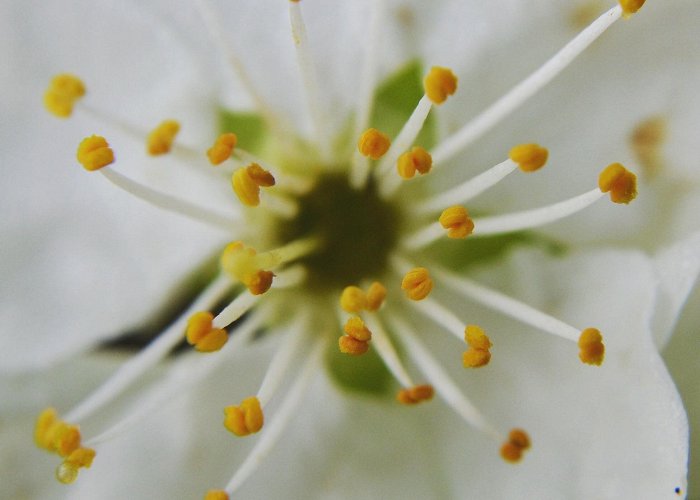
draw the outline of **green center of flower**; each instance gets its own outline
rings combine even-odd
[[[312,293],[336,292],[346,285],[381,276],[387,268],[387,259],[397,242],[401,221],[399,212],[395,206],[380,198],[373,183],[358,191],[348,184],[347,175],[327,174],[320,177],[312,191],[297,199],[299,210],[298,215],[292,219],[278,222],[277,232],[283,243],[309,237],[319,238],[322,243],[320,250],[300,259],[310,274],[308,282]]]

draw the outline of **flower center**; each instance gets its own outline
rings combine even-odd
[[[309,273],[309,290],[314,293],[335,292],[350,283],[355,283],[382,275],[386,271],[388,258],[396,244],[400,233],[401,217],[397,207],[380,198],[373,182],[368,183],[363,189],[355,189],[350,186],[346,174],[325,174],[320,176],[315,186],[311,191],[297,199],[299,208],[298,215],[290,220],[279,220],[276,231],[283,243],[309,237],[319,238],[322,243],[319,250],[301,259],[300,262],[306,266]]]

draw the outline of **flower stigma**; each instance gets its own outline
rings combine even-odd
[[[169,327],[62,418],[50,407],[36,419],[35,444],[63,459],[55,473],[60,483],[74,483],[81,469],[90,467],[104,442],[116,438],[147,416],[159,401],[165,402],[186,388],[193,391],[216,368],[257,336],[278,336],[278,347],[256,394],[237,394],[231,405],[211,412],[233,436],[257,440],[228,482],[203,493],[204,499],[228,499],[254,473],[285,433],[314,377],[326,369],[342,389],[384,394],[382,387],[394,387],[394,401],[411,408],[419,403],[436,405],[438,397],[470,427],[493,440],[493,451],[509,464],[521,462],[527,454],[539,451],[519,422],[503,430],[471,402],[445,365],[454,362],[465,378],[490,369],[489,363],[499,356],[498,338],[510,332],[493,332],[467,321],[464,310],[450,310],[443,297],[453,296],[465,303],[480,305],[552,335],[570,347],[571,361],[590,368],[604,364],[604,333],[591,326],[575,327],[452,270],[431,251],[437,245],[469,245],[478,238],[532,230],[582,211],[608,194],[613,203],[629,204],[636,196],[636,176],[619,163],[610,163],[584,193],[554,204],[506,214],[470,214],[470,202],[509,175],[534,175],[548,164],[549,149],[533,143],[503,145],[503,160],[469,179],[460,178],[449,188],[435,193],[425,180],[454,172],[450,161],[501,122],[547,84],[614,23],[639,11],[644,1],[623,0],[594,21],[543,65],[502,97],[450,135],[439,140],[426,139],[437,106],[445,107],[460,96],[459,81],[452,69],[441,66],[421,68],[422,74],[410,84],[419,90],[412,108],[401,115],[401,127],[379,129],[376,117],[380,96],[375,57],[381,23],[367,37],[365,68],[360,71],[359,98],[352,116],[352,138],[335,137],[326,122],[330,112],[319,98],[320,82],[310,47],[314,40],[304,24],[304,1],[288,1],[292,43],[295,48],[312,134],[292,133],[253,86],[246,71],[228,47],[221,47],[257,107],[272,145],[265,151],[245,142],[245,129],[225,130],[194,148],[178,142],[178,134],[188,123],[167,118],[149,132],[136,125],[126,127],[130,138],[144,145],[144,161],[163,155],[187,162],[218,187],[224,185],[237,207],[228,212],[207,207],[206,200],[189,200],[120,173],[118,141],[96,135],[78,139],[77,160],[87,171],[100,173],[116,187],[145,202],[220,229],[230,242],[219,251],[218,274]],[[78,426],[115,401],[184,340],[193,351],[172,365],[189,364],[185,383],[163,385],[98,435],[83,439]],[[47,111],[62,119],[81,112],[107,125],[124,123],[90,102],[89,87],[79,77],[65,73],[52,78],[43,99]],[[455,360],[437,360],[424,335],[408,317],[419,316],[439,331],[454,337]],[[216,13],[204,0],[198,5],[213,42],[223,46]],[[373,16],[382,16],[382,1],[375,2]]]

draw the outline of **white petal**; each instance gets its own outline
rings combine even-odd
[[[666,345],[688,296],[696,282],[700,268],[700,233],[695,233],[659,253],[655,258],[654,263],[659,282],[659,294],[655,310],[653,321],[655,341],[660,350]]]

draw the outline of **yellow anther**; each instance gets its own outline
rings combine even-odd
[[[186,333],[186,337],[189,344],[195,346],[195,349],[201,352],[212,352],[220,350],[226,343],[228,339],[228,334],[224,329],[214,328],[212,323],[214,316],[209,312],[204,311],[195,313],[189,318]]]
[[[44,107],[51,113],[60,118],[67,118],[72,114],[75,103],[85,95],[86,90],[83,82],[76,76],[69,74],[59,74],[52,78],[47,89],[44,94]]]
[[[70,464],[70,465],[82,468],[89,468],[92,464],[96,453],[93,449],[89,448],[79,448],[74,451],[66,458],[65,457],[64,463]]]
[[[241,202],[247,206],[258,206],[260,202],[260,188],[274,186],[275,180],[271,173],[263,169],[260,165],[254,163],[246,167],[236,170],[232,177],[232,186],[234,191]]]
[[[633,200],[637,195],[636,184],[636,176],[619,163],[614,163],[609,165],[600,173],[598,181],[598,186],[603,193],[610,192],[610,199],[615,203],[622,203],[627,204]]]
[[[430,172],[432,165],[432,156],[422,147],[417,146],[401,155],[397,162],[397,171],[402,178],[407,179],[413,178],[417,170],[422,175]]]
[[[345,333],[350,336],[359,341],[366,342],[370,340],[372,336],[371,332],[365,325],[363,321],[360,317],[356,316],[349,318],[344,327]]]
[[[275,275],[270,271],[258,270],[244,278],[243,282],[252,295],[259,295],[263,294],[269,290],[272,284]]]
[[[492,344],[489,338],[479,326],[473,325],[467,325],[465,329],[465,341],[469,346],[468,350],[463,353],[463,364],[465,368],[476,368],[484,366],[490,362],[491,356],[490,349]]]
[[[401,403],[407,405],[413,405],[432,399],[434,392],[432,385],[419,385],[414,387],[401,389],[397,394],[396,399]]]
[[[626,17],[636,13],[644,4],[646,0],[619,0],[619,3],[622,8],[623,12]]]
[[[468,212],[465,207],[459,206],[453,206],[444,210],[439,218],[439,222],[442,226],[444,228],[448,230],[447,235],[449,238],[456,239],[463,239],[470,235],[474,228],[474,221],[469,217]]]
[[[220,260],[222,268],[232,277],[242,282],[249,290],[254,295],[259,295],[264,293],[270,288],[275,275],[270,271],[261,269],[259,257],[254,249],[246,246],[241,241],[237,241],[229,244],[225,247]]]
[[[59,420],[51,426],[47,433],[47,438],[49,441],[49,449],[63,457],[66,457],[81,446],[81,436],[78,426],[72,425],[60,420]]]
[[[259,400],[255,397],[250,397],[243,400],[239,406],[229,406],[224,409],[225,418],[224,425],[229,431],[238,436],[246,436],[253,433],[257,433],[263,426],[264,422],[264,415]]]
[[[401,287],[410,299],[418,301],[427,297],[433,288],[433,282],[427,269],[422,267],[418,267],[411,270],[405,275],[402,281]]]
[[[457,86],[457,78],[452,71],[448,68],[433,66],[425,78],[424,83],[425,93],[434,104],[440,104],[444,102],[448,96],[452,95],[456,92]]]
[[[223,490],[209,490],[206,494],[204,498],[204,500],[229,500],[229,496],[227,492]]]
[[[64,462],[59,465],[56,470],[55,475],[57,480],[63,484],[71,484],[75,482],[78,476],[79,471],[79,467],[69,464]]]
[[[520,461],[524,451],[530,448],[531,444],[528,434],[523,429],[512,429],[509,434],[508,439],[502,446],[500,452],[502,458],[506,461],[512,463],[516,463]]]
[[[587,328],[582,331],[578,341],[579,351],[579,357],[582,362],[591,365],[601,365],[604,359],[605,347],[602,341],[603,339],[600,331],[594,328]]]
[[[367,297],[364,291],[356,286],[347,286],[343,291],[340,298],[340,305],[343,310],[349,313],[358,313],[367,307]]]
[[[165,120],[149,133],[147,140],[147,150],[149,154],[154,156],[168,153],[171,149],[176,136],[180,129],[180,124],[174,120]]]
[[[518,164],[519,168],[524,172],[532,172],[538,170],[544,166],[548,158],[548,150],[545,148],[537,144],[522,144],[514,147],[510,150],[509,155],[510,160]]]
[[[42,411],[37,418],[35,426],[34,436],[36,445],[41,448],[52,451],[51,444],[49,437],[49,431],[55,424],[59,422],[58,415],[54,408],[49,407]]]
[[[364,354],[368,351],[369,347],[369,343],[366,341],[361,341],[354,338],[349,335],[344,335],[339,338],[339,348],[342,353],[355,356]]]
[[[667,138],[667,124],[665,119],[660,116],[654,116],[644,120],[635,127],[630,135],[630,145],[644,173],[648,178],[652,178],[662,171],[664,165],[663,146]]]
[[[91,466],[95,456],[95,450],[88,448],[79,448],[72,452],[56,469],[56,477],[58,481],[64,484],[68,484],[72,483],[77,479],[80,468],[88,468]]]
[[[383,156],[389,149],[391,142],[388,136],[382,132],[374,128],[369,128],[360,137],[358,141],[358,150],[363,156],[371,158],[373,160],[377,160]]]
[[[105,138],[97,135],[93,135],[83,139],[80,143],[77,150],[77,160],[87,171],[96,171],[114,162],[114,154]]]
[[[386,298],[387,294],[387,289],[381,283],[377,282],[373,282],[370,286],[367,292],[367,309],[370,311],[376,311],[380,309],[384,302]]]
[[[212,147],[207,150],[207,155],[211,164],[214,165],[218,165],[229,159],[237,143],[237,136],[233,133],[224,133],[219,136]]]

